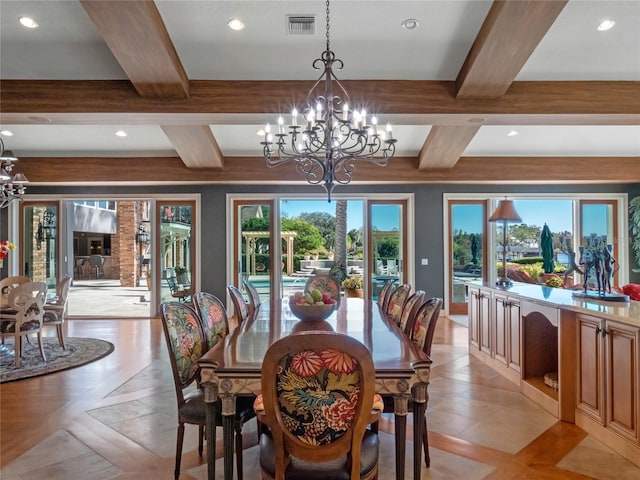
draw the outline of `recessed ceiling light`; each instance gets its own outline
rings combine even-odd
[[[13,133],[11,131],[7,130],[1,130],[0,133],[1,135],[6,136],[13,136]]]
[[[507,136],[511,137],[518,136],[519,134],[519,132],[515,130],[512,130],[507,133]]]
[[[115,135],[121,137],[126,137],[128,135],[125,131],[121,130],[119,130],[115,132]]]
[[[418,19],[410,18],[405,20],[401,23],[402,28],[406,29],[407,30],[411,30],[416,29],[419,25]]]
[[[231,18],[227,23],[228,26],[233,30],[238,31],[244,29],[245,27],[244,23],[240,20],[235,18]]]
[[[611,20],[604,20],[598,25],[597,30],[600,31],[606,31],[610,29],[615,25],[615,21]]]
[[[24,27],[33,29],[38,27],[39,26],[37,22],[31,18],[29,17],[21,17],[20,16],[19,21]]]

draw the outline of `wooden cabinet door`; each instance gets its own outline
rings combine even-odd
[[[607,413],[606,417],[608,428],[615,431],[622,436],[636,443],[640,440],[638,415],[640,408],[640,381],[638,369],[640,329],[611,321],[607,321],[605,338],[606,352],[605,362],[606,374]]]
[[[478,310],[480,342],[480,350],[488,354],[491,354],[491,322],[490,293],[481,290],[479,296]]]
[[[520,344],[521,340],[520,329],[520,304],[510,299],[506,307],[507,317],[507,346],[506,344],[507,363],[508,367],[519,373],[521,370],[521,349]]]
[[[479,306],[480,298],[480,289],[470,287],[468,291],[469,293],[468,319],[469,325],[469,341],[470,347],[474,347],[480,350],[479,339],[479,320],[480,310]]]
[[[578,315],[577,341],[578,345],[577,360],[578,371],[577,376],[577,408],[598,421],[604,425],[604,398],[603,369],[604,365],[602,347],[602,339],[601,334],[603,326],[603,320],[588,316]]]
[[[498,361],[507,365],[507,353],[508,319],[509,312],[508,307],[509,302],[506,295],[496,293],[493,297],[493,320],[492,324],[493,336],[493,357]]]

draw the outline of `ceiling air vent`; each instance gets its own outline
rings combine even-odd
[[[311,15],[287,15],[287,28],[288,34],[293,35],[314,35],[315,31],[315,16]]]

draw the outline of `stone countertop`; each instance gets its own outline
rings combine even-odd
[[[467,285],[491,289],[496,291],[503,292],[521,299],[552,306],[566,310],[616,321],[630,325],[640,327],[640,302],[635,301],[623,302],[609,301],[581,298],[572,295],[583,291],[549,287],[537,284],[515,283],[510,287],[502,288],[488,282],[476,281],[469,281]]]

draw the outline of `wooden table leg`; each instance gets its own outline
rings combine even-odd
[[[215,464],[216,434],[216,421],[215,423],[218,395],[218,385],[209,383],[204,385],[206,409],[206,420],[205,433],[207,445],[207,480],[215,480]]]
[[[233,480],[234,464],[233,460],[234,446],[234,433],[235,435],[234,425],[236,409],[236,399],[235,395],[227,394],[222,394],[222,413],[224,456],[224,480]]]
[[[406,452],[406,424],[408,409],[408,397],[404,396],[396,396],[394,400],[395,440],[395,452],[396,456],[395,460],[396,464],[396,480],[404,480]]]
[[[413,413],[413,437],[414,441],[413,446],[413,479],[420,480],[421,476],[421,466],[424,430],[425,426],[425,418],[427,403],[427,383],[419,382],[412,387]]]

